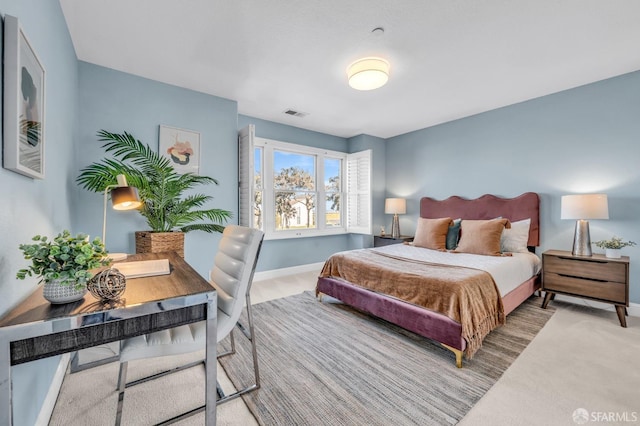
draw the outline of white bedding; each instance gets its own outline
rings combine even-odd
[[[489,256],[461,253],[452,253],[433,250],[405,244],[395,244],[371,249],[376,252],[423,262],[460,266],[483,270],[491,274],[502,296],[507,294],[525,281],[541,271],[541,259],[533,253],[515,253],[511,256]]]

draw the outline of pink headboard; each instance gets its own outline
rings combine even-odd
[[[476,199],[465,199],[458,196],[452,196],[444,200],[437,200],[427,197],[420,198],[420,218],[439,218],[444,217],[468,219],[492,219],[500,216],[508,219],[512,222],[530,218],[531,222],[529,234],[528,246],[539,246],[539,194],[528,192],[514,198],[501,198],[490,194],[486,194]]]

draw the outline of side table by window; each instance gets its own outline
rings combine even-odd
[[[414,237],[412,236],[401,236],[397,238],[394,238],[390,236],[374,236],[374,247],[378,247],[395,244],[401,244],[405,242],[409,242],[413,241]]]

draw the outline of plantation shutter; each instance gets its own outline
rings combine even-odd
[[[249,124],[248,126],[240,130],[238,138],[238,183],[239,192],[238,197],[239,224],[242,226],[253,227],[252,218],[252,201],[254,198],[253,174],[254,168],[254,150],[255,128],[254,124]]]
[[[371,150],[363,151],[347,155],[346,166],[346,187],[347,209],[346,213],[347,223],[347,231],[353,233],[368,234],[372,234],[371,181]]]

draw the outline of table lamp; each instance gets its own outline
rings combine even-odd
[[[572,254],[576,256],[592,256],[589,226],[588,219],[609,219],[607,194],[580,194],[578,195],[566,195],[561,197],[561,219],[573,219],[577,220],[575,229]]]
[[[394,214],[392,225],[392,238],[399,238],[400,234],[399,221],[398,214],[406,214],[406,200],[402,198],[387,198],[385,201],[385,214]]]
[[[142,203],[139,199],[136,187],[128,186],[126,177],[121,174],[117,176],[117,184],[113,185],[109,185],[105,188],[104,193],[103,227],[102,232],[102,242],[106,247],[106,232],[107,210],[107,201],[109,193],[111,194],[112,205],[114,210],[132,210],[140,207]],[[109,253],[109,258],[114,261],[126,258],[126,253]]]

